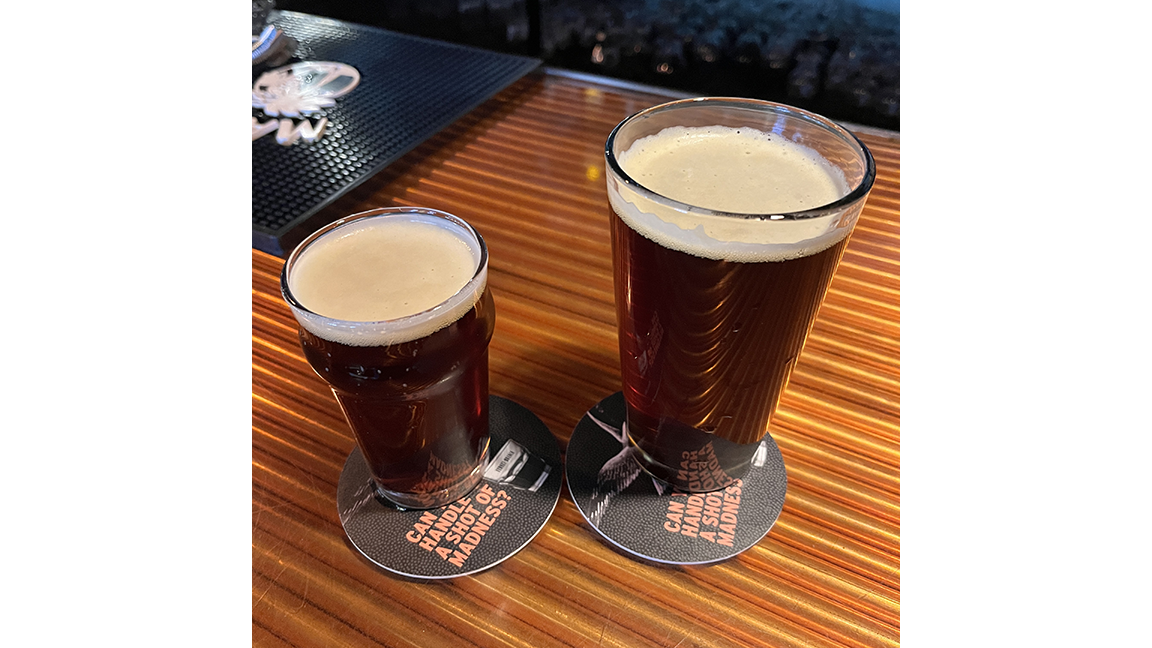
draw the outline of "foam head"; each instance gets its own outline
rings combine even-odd
[[[474,306],[487,284],[487,253],[481,237],[463,221],[434,210],[392,208],[370,212],[334,223],[303,242],[288,258],[282,283],[283,292],[301,326],[321,338],[354,346],[376,346],[400,343],[424,337],[458,320]]]
[[[870,155],[849,133],[831,124],[826,125],[786,107],[751,100],[709,99],[675,102],[641,112],[619,125],[608,140],[608,196],[614,210],[634,231],[664,246],[704,258],[744,262],[778,261],[816,254],[848,236],[864,201],[848,198],[867,194],[874,172]],[[830,160],[823,151],[828,151],[842,159]]]

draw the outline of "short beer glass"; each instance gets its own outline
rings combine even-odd
[[[495,325],[494,301],[487,286],[488,254],[483,238],[465,221],[437,210],[403,207],[376,209],[335,221],[304,240],[288,257],[281,276],[282,292],[300,326],[299,337],[306,359],[319,376],[329,384],[353,432],[380,495],[401,508],[440,508],[470,492],[482,480],[488,452],[488,347]]]
[[[616,126],[606,142],[607,191],[610,203],[615,295],[627,433],[642,466],[652,475],[684,491],[706,492],[727,486],[746,472],[758,449],[876,176],[871,153],[853,134],[823,117],[785,105],[740,98],[703,98],[671,102],[639,112]]]

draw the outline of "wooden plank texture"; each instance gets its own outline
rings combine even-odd
[[[390,576],[358,555],[343,536],[334,501],[340,468],[355,443],[330,392],[302,359],[295,322],[279,294],[280,259],[254,250],[252,273],[253,343],[253,644],[260,646],[878,646],[899,645],[900,597],[900,417],[899,136],[861,131],[877,162],[878,179],[771,428],[789,471],[789,492],[775,529],[752,549],[721,565],[673,568],[638,563],[611,548],[587,526],[565,490],[550,522],[528,547],[488,572],[444,582],[418,583]],[[629,114],[664,101],[665,97],[545,72],[527,76],[338,201],[333,217],[382,206],[413,205],[447,210],[471,222],[488,241],[498,319],[490,355],[491,392],[515,400],[535,412],[564,446],[586,408],[619,388],[603,146],[612,127]]]

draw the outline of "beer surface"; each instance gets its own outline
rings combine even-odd
[[[795,212],[822,206],[838,200],[843,194],[823,158],[810,149],[762,131],[715,126],[690,128],[680,127],[670,128],[638,141],[620,157],[620,164],[630,176],[652,191],[687,204],[721,211],[752,214],[769,214]]]
[[[289,274],[289,288],[298,302],[317,315],[347,323],[366,323],[358,328],[314,318],[301,319],[301,323],[315,334],[326,339],[359,346],[396,343],[428,335],[456,320],[472,307],[483,289],[483,284],[460,294],[475,279],[480,248],[461,228],[449,222],[415,213],[398,216],[368,218],[350,223],[317,240],[302,252]]]
[[[764,215],[783,214],[817,208],[834,202],[849,193],[843,175],[813,150],[774,134],[748,128],[710,127],[672,127],[636,141],[617,157],[626,174],[652,192],[685,204],[723,212]],[[638,233],[667,247],[710,259],[750,262],[776,261],[814,254],[846,237],[848,227],[838,227],[835,216],[800,220],[748,218],[679,212],[624,185],[613,188],[610,182],[609,193],[615,211]]]

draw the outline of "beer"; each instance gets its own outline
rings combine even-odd
[[[626,429],[644,467],[655,476],[684,490],[702,492],[723,488],[745,473],[763,437],[843,252],[863,200],[844,208],[820,210],[843,200],[854,190],[846,173],[815,150],[781,134],[744,125],[698,124],[648,129],[629,143],[610,142],[608,186],[621,368],[627,410]]]
[[[405,508],[439,507],[463,496],[480,482],[488,449],[488,347],[495,325],[494,301],[487,287],[487,254],[482,239],[465,222],[432,210],[387,209],[348,219],[307,239],[288,259],[282,281],[284,293],[301,326],[299,337],[307,361],[332,389],[346,417],[381,495]]]

